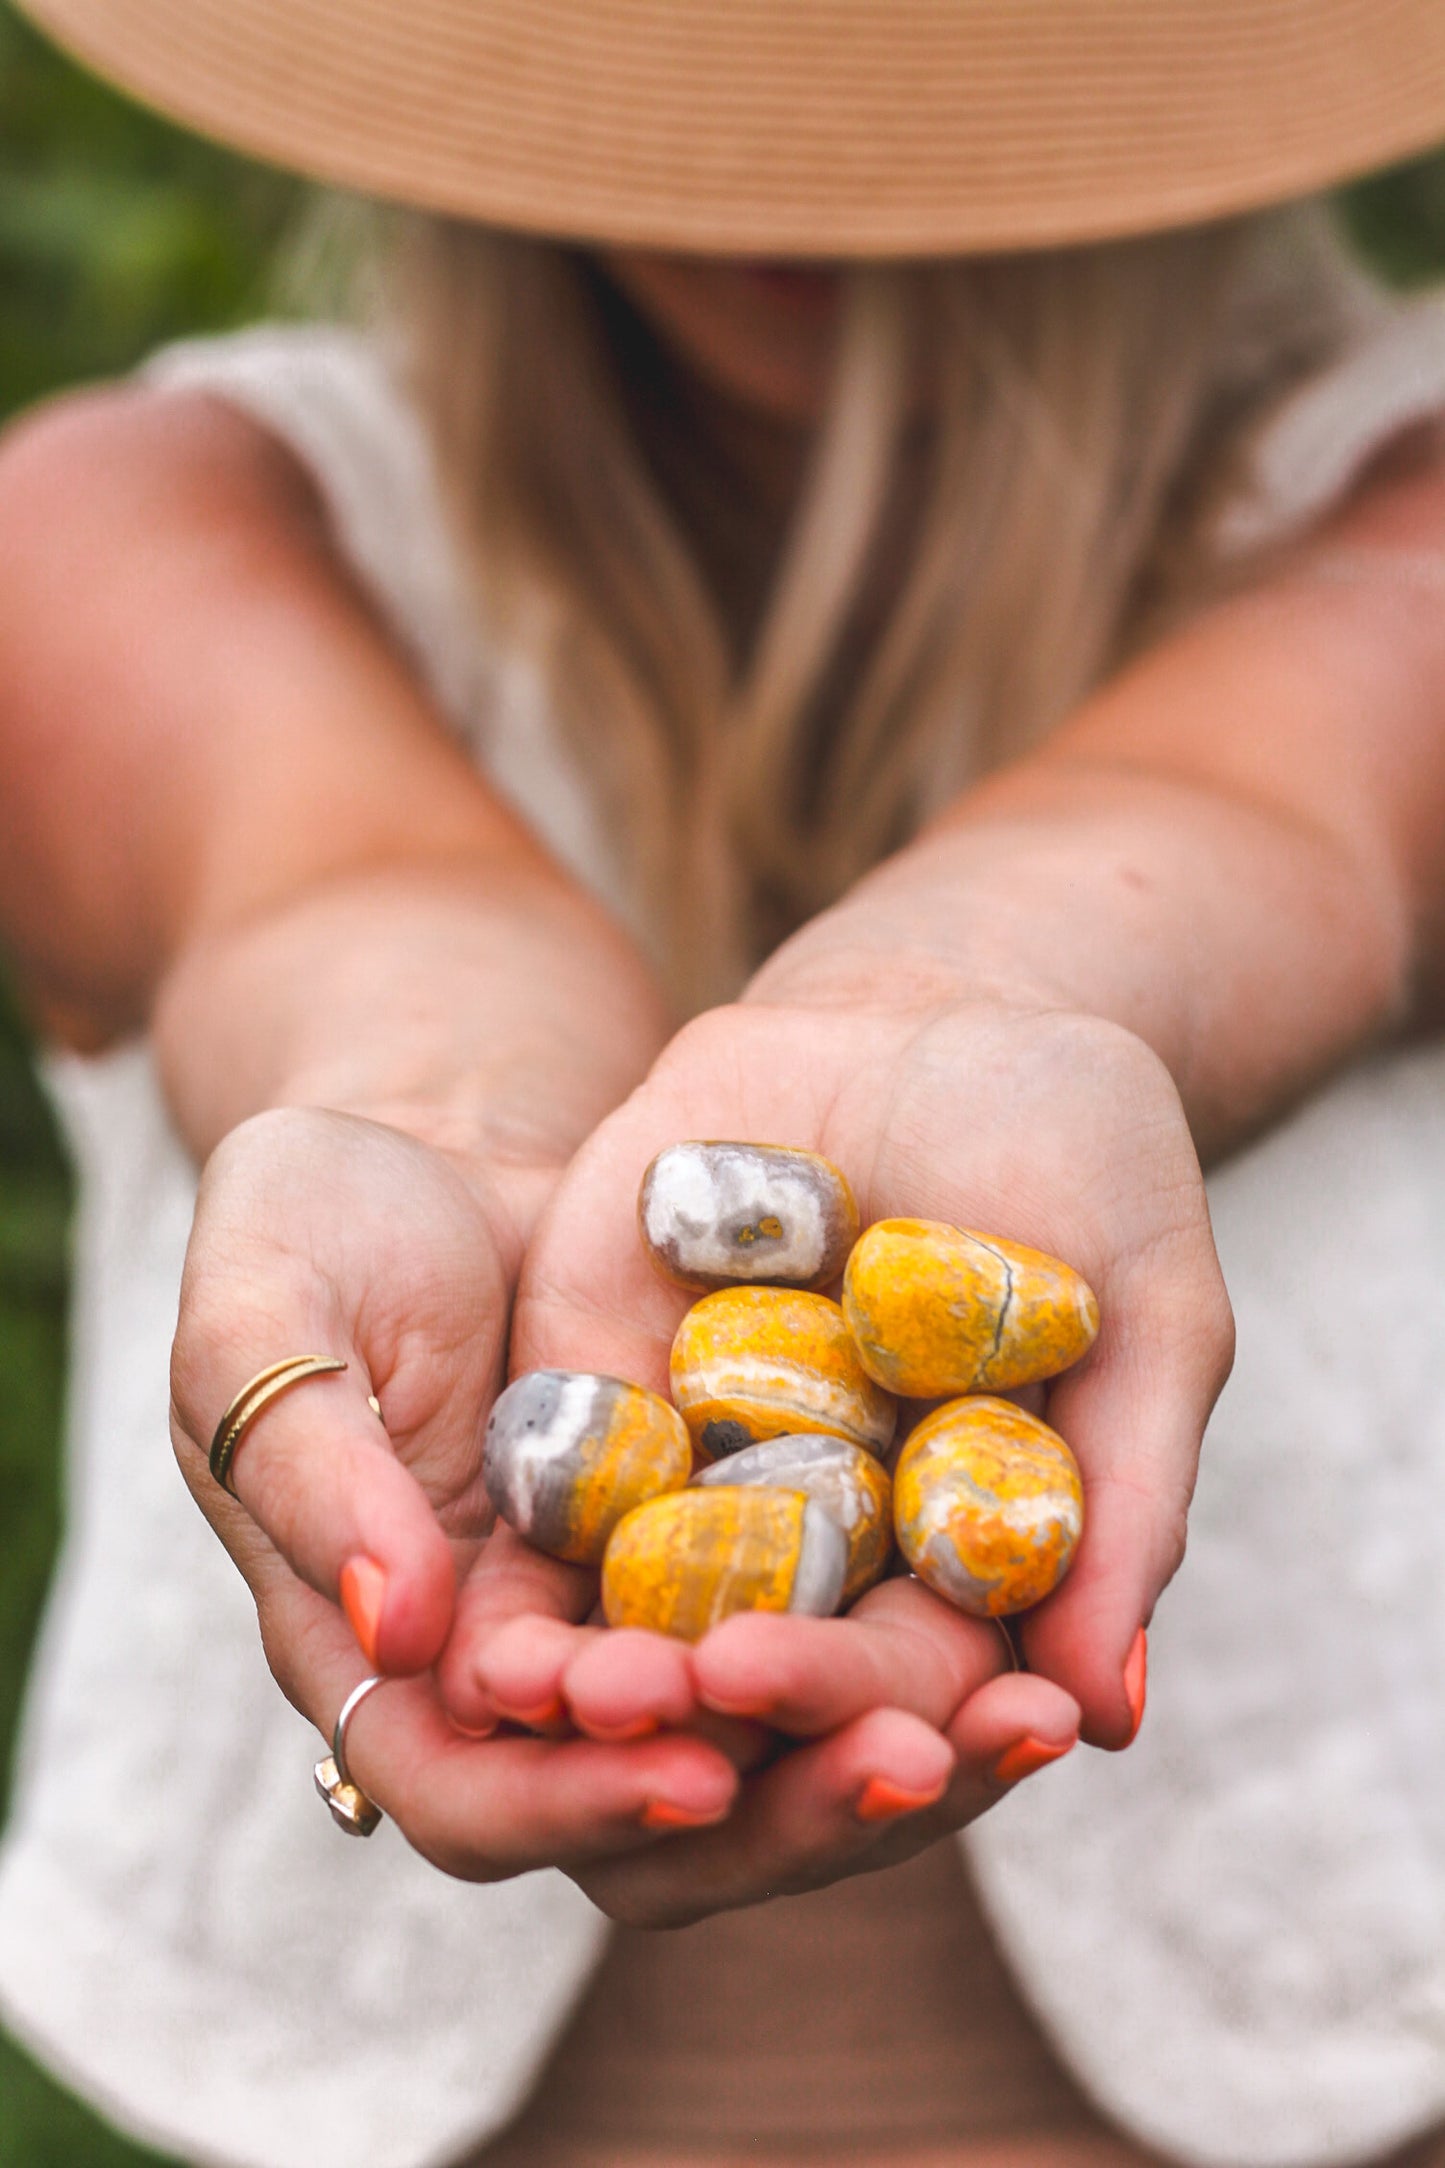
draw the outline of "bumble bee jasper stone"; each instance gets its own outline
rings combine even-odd
[[[953,1400],[920,1423],[905,1444],[894,1474],[894,1517],[899,1545],[911,1567],[928,1586],[958,1608],[978,1616],[999,1617],[1039,1604],[1060,1581],[1070,1566],[1083,1526],[1083,1492],[1078,1466],[1066,1442],[1047,1426],[1010,1402],[983,1396]]]
[[[800,1434],[765,1440],[704,1469],[693,1479],[696,1487],[759,1486],[801,1491],[822,1506],[842,1529],[848,1545],[848,1566],[841,1602],[847,1606],[883,1576],[893,1549],[891,1480],[876,1457],[845,1439],[818,1434]]]
[[[821,1505],[797,1491],[729,1486],[715,1490],[693,1489],[653,1500],[628,1514],[613,1532],[602,1565],[602,1605],[608,1625],[642,1627],[694,1642],[725,1617],[748,1610],[827,1616],[837,1609],[844,1588],[848,1546],[842,1530]]]
[[[824,1296],[810,1292],[749,1287],[719,1290],[694,1305],[680,1325],[670,1357],[673,1397],[701,1454],[709,1461],[724,1457],[758,1440],[794,1433],[822,1432],[842,1437],[882,1457],[892,1441],[895,1404],[866,1374],[844,1324],[841,1307]]]
[[[692,1450],[685,1424],[665,1399],[641,1387],[603,1375],[539,1369],[516,1380],[496,1401],[484,1436],[483,1475],[488,1494],[501,1517],[538,1549],[574,1563],[598,1564],[617,1522],[634,1507],[662,1493],[682,1489],[692,1470]]]
[[[1051,1377],[1076,1363],[1092,1345],[1099,1327],[1098,1304],[1084,1278],[1059,1259],[1006,1240],[931,1221],[896,1219],[877,1222],[863,1234],[850,1256],[844,1280],[842,1308],[866,1372],[887,1390],[904,1397],[926,1399],[973,1390],[999,1391]]]
[[[653,1160],[643,1179],[639,1199],[639,1225],[650,1259],[666,1278],[686,1288],[705,1291],[736,1284],[770,1284],[817,1288],[839,1277],[859,1230],[859,1213],[846,1177],[824,1157],[799,1149],[739,1142],[699,1141],[669,1146]]]

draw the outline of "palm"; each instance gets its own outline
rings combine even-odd
[[[856,1188],[865,1218],[918,1214],[986,1228],[1065,1256],[1093,1282],[1105,1323],[1091,1358],[1051,1392],[1051,1415],[1078,1452],[1089,1496],[1089,1521],[1072,1578],[1025,1628],[1030,1662],[1079,1698],[1093,1737],[1117,1745],[1133,1728],[1122,1686],[1123,1657],[1179,1557],[1199,1438],[1228,1362],[1229,1331],[1196,1165],[1175,1090],[1153,1055],[1125,1033],[1086,1018],[955,1002],[920,1014],[743,1005],[702,1018],[675,1041],[644,1088],[597,1132],[567,1174],[535,1237],[519,1292],[512,1364],[601,1368],[662,1386],[671,1338],[689,1298],[658,1281],[635,1238],[634,1203],[640,1174],[656,1149],[683,1136],[731,1136],[810,1146],[838,1161]]]

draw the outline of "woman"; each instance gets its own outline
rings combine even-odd
[[[0,495],[9,525],[6,919],[39,1014],[72,1049],[134,1044],[58,1073],[87,1173],[72,1594],[54,1616],[0,1899],[0,1983],[12,2021],[127,2115],[202,2159],[427,2161],[498,2130],[523,2098],[599,1948],[600,1915],[664,1925],[917,1858],[822,1905],[861,1985],[803,2091],[770,2092],[764,2050],[818,1994],[781,1971],[812,1913],[760,1910],[704,2067],[762,2010],[717,2111],[688,2126],[700,2050],[677,2021],[715,1997],[727,1930],[695,1929],[696,1972],[669,1977],[655,1941],[627,1940],[552,2077],[553,2128],[522,2125],[520,2158],[596,2159],[619,2000],[674,2018],[649,2041],[657,2099],[605,2134],[612,2160],[838,2146],[847,2043],[879,2032],[965,1900],[938,1840],[1075,1745],[1130,1746],[1143,1716],[1144,1629],[1179,1556],[1196,1448],[1231,1349],[1195,1152],[1221,1155],[1430,998],[1439,920],[1443,341],[1438,313],[1394,311],[1349,270],[1314,214],[1262,210],[1445,126],[1442,29],[1422,7],[1402,44],[1349,18],[1301,38],[1280,14],[1041,18],[1028,51],[984,12],[649,13],[350,11],[66,2],[34,11],[158,101],[300,164],[487,225],[405,221],[395,250],[409,351],[388,369],[349,335],[289,332],[160,358],[145,386],[65,408],[15,438]],[[1412,1805],[1431,1702],[1397,1653],[1434,1642],[1428,1552],[1440,1380],[1416,1357],[1407,1426],[1371,1419],[1370,1484],[1348,1500],[1317,1399],[1345,1289],[1362,1406],[1433,1331],[1428,1228],[1399,1233],[1421,1179],[1369,1181],[1390,1140],[1440,1166],[1429,1063],[1349,1084],[1222,1179],[1237,1299],[1267,1302],[1269,1365],[1213,1451],[1197,1612],[1168,1654],[1160,1756],[1127,1783],[1082,1754],[972,1839],[1005,1945],[1084,2082],[1143,2140],[1227,2160],[1361,2158],[1440,2119],[1440,1843]],[[1050,1401],[1090,1484],[1089,1538],[1065,1590],[1023,1630],[1030,1673],[1009,1672],[999,1639],[895,1582],[836,1623],[736,1621],[697,1652],[588,1630],[589,1585],[482,1532],[476,1438],[506,1359],[657,1377],[678,1305],[650,1280],[629,1234],[637,1176],[658,1143],[712,1133],[821,1145],[858,1181],[869,1217],[912,1209],[997,1227],[1074,1259],[1100,1289],[1107,1323],[1095,1358]],[[985,2072],[929,2080],[939,1993],[916,1995],[876,2074],[876,2158],[1014,2142],[1084,2160],[1111,2141],[1049,2060],[973,1933],[970,1990],[941,2031],[987,2051]],[[298,1732],[266,1696],[232,1587],[154,1469],[161,1317],[192,1202],[186,1152],[206,1162],[172,1373],[181,1467],[253,1589],[276,1678],[323,1731],[368,1666],[398,1676],[353,1725],[354,1768],[422,1854],[484,1888],[463,1894],[398,1854],[360,1870],[297,1817]],[[221,1492],[203,1454],[222,1407],[265,1364],[316,1346],[350,1366],[268,1407]],[[1311,1248],[1317,1285],[1276,1251],[1342,1148],[1360,1173]],[[94,1826],[94,1799],[131,1791],[147,1808]],[[1358,1259],[1408,1258],[1404,1293]]]

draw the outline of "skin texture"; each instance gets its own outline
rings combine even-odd
[[[1445,815],[1445,476],[1432,464],[1380,479],[1251,594],[1218,605],[1107,686],[1035,753],[985,783],[774,956],[737,1001],[673,1032],[641,962],[475,777],[329,551],[305,478],[263,433],[206,399],[95,393],[22,424],[0,455],[0,752],[6,813],[0,918],[37,1016],[68,1043],[94,1046],[149,1020],[173,1109],[205,1168],[172,1373],[177,1454],[198,1500],[251,1585],[276,1678],[323,1733],[367,1664],[337,1602],[342,1568],[365,1555],[385,1577],[373,1624],[379,1663],[410,1678],[360,1710],[349,1741],[355,1774],[428,1858],[477,1879],[559,1862],[617,1917],[665,1923],[885,1864],[987,1809],[1019,1742],[1127,1744],[1130,1650],[1180,1558],[1196,1451],[1232,1349],[1198,1168],[1380,1033],[1437,1013],[1445,873],[1437,841]],[[1009,1233],[1079,1267],[1100,1298],[1101,1337],[1048,1399],[1083,1468],[1089,1518],[1071,1575],[1023,1627],[1031,1674],[1008,1673],[1000,1635],[905,1581],[880,1584],[845,1619],[732,1618],[694,1647],[590,1625],[597,1577],[487,1531],[478,1442],[509,1363],[593,1369],[660,1388],[686,1297],[658,1280],[634,1234],[638,1180],[663,1145],[697,1136],[752,1136],[822,1152],[846,1171],[865,1218],[924,1215]],[[231,1501],[208,1480],[202,1448],[237,1384],[279,1354],[316,1346],[348,1357],[347,1378],[280,1400],[247,1437]],[[881,1784],[936,1803],[882,1824],[857,1811]],[[503,1716],[534,1727],[477,1738]]]

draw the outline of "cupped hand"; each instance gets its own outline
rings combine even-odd
[[[347,1741],[351,1771],[420,1852],[454,1875],[488,1880],[546,1864],[573,1865],[650,1846],[680,1826],[700,1826],[728,1811],[738,1782],[731,1759],[699,1738],[658,1737],[641,1752],[587,1740],[465,1736],[445,1709],[429,1670],[450,1628],[456,1593],[493,1520],[479,1477],[481,1430],[503,1366],[512,1281],[521,1245],[501,1198],[451,1157],[387,1126],[340,1113],[294,1109],[261,1116],[231,1132],[211,1158],[201,1184],[173,1358],[173,1437],[183,1474],[254,1593],[268,1661],[287,1698],[327,1736],[347,1695],[368,1669],[400,1675],[358,1711]],[[271,1361],[311,1351],[343,1357],[347,1371],[306,1380],[271,1405],[246,1433],[233,1466],[234,1500],[210,1476],[206,1454],[216,1419],[241,1384]]]
[[[1139,1635],[1181,1557],[1202,1430],[1232,1359],[1232,1326],[1210,1234],[1201,1176],[1178,1096],[1165,1068],[1142,1042],[1114,1024],[1022,1000],[908,993],[848,1000],[754,999],[701,1016],[674,1039],[643,1086],[599,1128],[568,1169],[540,1222],[520,1281],[510,1366],[597,1369],[666,1389],[669,1342],[691,1298],[657,1277],[636,1236],[636,1194],[645,1165],[662,1146],[687,1137],[739,1138],[806,1146],[833,1158],[854,1185],[865,1222],[894,1215],[933,1217],[1010,1237],[1061,1256],[1083,1272],[1100,1298],[1102,1331],[1089,1357],[1048,1391],[1046,1414],[1078,1455],[1086,1488],[1086,1528],[1068,1580],[1021,1625],[1029,1667],[1078,1702],[1086,1739],[1109,1748],[1128,1744],[1139,1718]],[[469,1653],[463,1643],[448,1652],[448,1678],[466,1673]],[[480,1651],[500,1629],[489,1621]]]
[[[570,1865],[575,1878],[608,1914],[634,1925],[669,1926],[896,1862],[976,1818],[1022,1779],[1068,1752],[1079,1737],[1079,1706],[1053,1682],[1014,1671],[1010,1646],[995,1624],[963,1617],[910,1578],[889,1579],[864,1596],[845,1618],[822,1620],[753,1614],[727,1619],[694,1647],[635,1629],[603,1631],[586,1622],[597,1576],[543,1557],[499,1527],[464,1590],[440,1674],[450,1705],[487,1724],[506,1714],[546,1733],[641,1755],[681,1736],[723,1751],[742,1779],[728,1813],[710,1819],[674,1812],[670,1841],[641,1853],[614,1844]]]
[[[173,1435],[180,1464],[197,1500],[263,1603],[277,1584],[261,1566],[275,1554],[321,1605],[344,1601],[372,1667],[397,1672],[420,1671],[434,1660],[450,1625],[456,1574],[491,1521],[479,1474],[479,1433],[504,1360],[511,1283],[520,1246],[496,1201],[450,1157],[398,1131],[359,1117],[314,1109],[283,1109],[246,1121],[219,1144],[203,1175],[183,1282],[172,1366]],[[210,1476],[206,1456],[215,1423],[240,1386],[266,1365],[310,1352],[344,1359],[346,1372],[304,1380],[267,1408],[246,1431],[232,1466],[233,1501]]]

